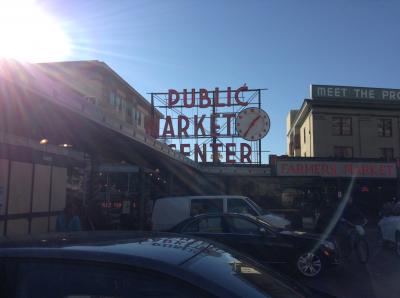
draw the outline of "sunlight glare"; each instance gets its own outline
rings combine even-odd
[[[39,7],[35,0],[0,0],[0,58],[11,58],[22,61],[31,62],[43,62],[61,60],[66,58],[70,53],[70,44],[67,36],[54,20]]]

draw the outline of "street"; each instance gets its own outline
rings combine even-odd
[[[395,298],[400,297],[400,259],[396,254],[393,247],[382,247],[379,242],[377,236],[377,230],[372,228],[367,230],[367,237],[370,249],[370,257],[369,262],[365,265],[359,264],[354,255],[351,261],[325,273],[324,275],[316,279],[302,279],[301,281],[309,286],[340,297],[350,298],[354,297],[371,298],[379,297],[390,298]]]

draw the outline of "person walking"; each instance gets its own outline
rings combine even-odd
[[[71,202],[68,202],[63,212],[57,217],[56,224],[56,231],[59,232],[72,232],[81,231],[81,224],[79,216],[77,214],[77,205]]]

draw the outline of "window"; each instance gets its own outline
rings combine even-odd
[[[353,156],[353,147],[345,146],[335,146],[334,149],[334,157],[339,158],[352,158]]]
[[[242,199],[228,199],[227,202],[227,208],[228,212],[237,213],[241,213],[250,214],[255,216],[257,215],[256,213],[247,202]]]
[[[297,133],[294,137],[294,149],[300,149],[300,142],[301,138],[300,140],[300,135],[298,134]]]
[[[303,142],[306,143],[306,130],[307,129],[303,128]]]
[[[348,136],[352,135],[352,118],[348,117],[333,117],[332,119],[332,123],[333,135],[340,136]]]
[[[214,216],[216,217],[209,217],[201,219],[187,226],[183,231],[187,233],[223,233],[222,220],[223,219],[219,216]]]
[[[139,110],[138,112],[137,125],[140,126],[142,126],[142,114]]]
[[[82,264],[66,263],[61,264],[53,263],[49,264],[38,262],[26,262],[19,265],[17,276],[17,292],[15,296],[23,298],[27,297],[34,298],[52,298],[56,297],[63,298],[97,298],[144,297],[210,297],[203,290],[192,286],[183,281],[155,272],[144,270],[130,268],[129,270],[112,266],[101,266],[93,264]]]
[[[385,137],[391,137],[392,135],[392,120],[390,119],[378,119],[378,136]]]
[[[381,150],[381,157],[387,160],[392,160],[394,157],[394,153],[392,152],[394,152],[393,148],[383,148],[379,149]]]
[[[191,203],[190,215],[193,216],[200,214],[207,213],[222,213],[223,211],[223,200],[221,199],[193,199],[192,198]]]
[[[113,105],[111,106],[116,107],[117,105],[116,99],[116,95],[115,92],[111,91],[110,90],[109,97],[109,101],[110,105]]]
[[[126,108],[126,120],[129,124],[133,124],[133,120],[132,107],[128,105]]]
[[[238,234],[242,234],[259,235],[260,233],[259,226],[255,223],[251,221],[244,218],[230,216],[226,218],[231,232],[234,233]]]

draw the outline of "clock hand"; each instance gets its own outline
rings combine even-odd
[[[244,137],[246,137],[251,128],[254,126],[257,121],[261,116],[260,114],[259,116],[258,116],[253,120],[252,121],[247,129],[244,134]]]

